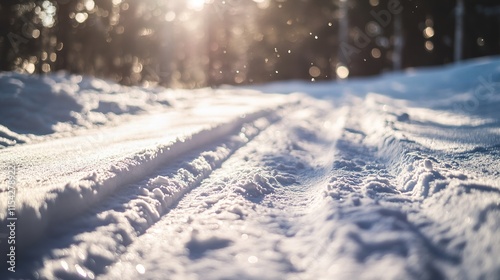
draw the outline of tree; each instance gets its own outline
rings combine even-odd
[[[457,3],[455,13],[456,20],[455,29],[455,37],[454,58],[455,62],[462,60],[463,52],[463,45],[464,25],[465,5],[464,0],[457,0]]]

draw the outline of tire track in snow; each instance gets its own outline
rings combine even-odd
[[[244,124],[265,116],[270,116],[285,103],[283,99],[275,99],[266,106],[243,107],[240,113],[225,114],[234,117],[223,119],[208,115],[207,119],[210,126],[196,126],[186,134],[181,134],[173,141],[156,145],[130,155],[124,155],[120,158],[116,158],[105,168],[94,171],[80,179],[68,183],[63,187],[50,189],[41,203],[30,203],[29,199],[21,201],[17,209],[18,222],[16,226],[17,230],[17,253],[22,256],[27,249],[40,240],[45,239],[52,229],[98,204],[114,193],[123,186],[140,180],[153,171],[196,148],[215,142],[239,130]],[[0,225],[5,226],[7,222],[4,215],[1,215]],[[6,243],[1,243],[0,248],[6,252]],[[0,260],[4,260],[5,256],[1,255]],[[296,102],[291,99],[290,103]]]
[[[494,252],[499,252],[500,247],[492,244],[500,244],[500,238],[491,234],[495,226],[494,217],[499,217],[494,205],[498,205],[498,186],[475,182],[475,172],[459,166],[458,162],[451,162],[449,152],[437,151],[418,143],[412,137],[411,132],[419,122],[402,121],[397,117],[401,109],[398,104],[381,96],[371,95],[360,104],[352,106],[353,111],[364,112],[364,118],[352,118],[360,123],[351,125],[361,132],[360,137],[350,137],[351,143],[355,140],[370,150],[365,153],[370,154],[380,167],[378,171],[370,176],[362,182],[351,182],[351,185],[359,184],[364,185],[367,196],[374,198],[379,207],[391,209],[403,218],[401,227],[406,227],[415,240],[415,244],[422,244],[424,256],[417,258],[422,268],[416,270],[409,265],[408,272],[413,270],[413,274],[402,278],[431,279],[496,279],[500,263],[496,260]],[[472,221],[481,221],[483,216],[489,216],[486,220],[484,230],[477,230]],[[366,168],[368,160],[358,165],[347,168],[352,170]],[[355,151],[352,156],[363,155],[360,151]],[[407,242],[407,247],[412,248],[412,242]],[[482,215],[491,211],[492,215]],[[406,105],[404,110],[411,110]],[[362,227],[368,226],[363,222]]]
[[[239,129],[234,129],[228,134],[215,133],[218,137],[214,144],[207,145],[199,144],[189,146],[193,148],[186,156],[180,156],[178,163],[172,162],[159,173],[155,173],[137,184],[131,186],[119,194],[115,193],[100,207],[101,211],[85,216],[59,229],[54,238],[46,240],[49,245],[41,246],[37,252],[32,253],[33,262],[25,267],[37,266],[35,270],[26,268],[26,272],[32,271],[34,276],[50,279],[54,277],[63,278],[95,277],[103,271],[104,267],[111,265],[130,243],[144,232],[170,210],[183,195],[194,189],[236,151],[292,109],[282,107],[273,112],[268,111],[248,116],[243,120]],[[66,247],[61,248],[60,238],[67,239]],[[74,239],[78,240],[78,246],[73,246]],[[82,226],[86,224],[95,225],[90,228]],[[292,108],[297,105],[292,103],[287,106]],[[49,254],[43,253],[49,251]]]
[[[317,191],[323,186],[326,173],[333,160],[325,150],[333,146],[335,133],[324,134],[326,127],[338,133],[343,126],[345,111],[334,113],[328,112],[331,107],[318,109],[314,107],[295,111],[270,127],[237,152],[196,189],[182,200],[179,205],[130,246],[120,261],[110,268],[104,278],[114,279],[126,274],[126,280],[145,276],[140,273],[146,271],[150,279],[167,276],[171,279],[196,279],[196,274],[204,279],[236,278],[241,279],[282,279],[297,272],[286,248],[282,248],[283,240],[295,236],[294,223],[314,208],[317,202]],[[334,118],[329,122],[313,123],[322,116]],[[168,259],[168,262],[158,262],[153,259]],[[304,121],[304,115],[310,116],[311,121]],[[160,244],[155,244],[156,240],[165,240]],[[208,267],[218,267],[201,272]]]
[[[444,276],[435,262],[456,263],[456,257],[438,249],[409,218],[416,205],[393,185],[393,179],[383,162],[374,155],[374,150],[362,143],[363,134],[345,126],[347,110],[336,114],[324,109],[310,108],[296,111],[274,125],[264,125],[264,131],[233,155],[220,167],[195,184],[196,188],[165,216],[150,214],[155,212],[144,205],[144,197],[132,210],[128,216],[138,212],[140,216],[160,219],[144,235],[123,232],[116,224],[131,224],[132,229],[144,232],[149,226],[141,228],[133,223],[135,219],[111,214],[115,219],[105,218],[107,224],[102,228],[112,236],[100,243],[93,241],[97,235],[78,236],[83,245],[53,253],[61,258],[48,257],[42,275],[65,277],[94,273],[104,273],[101,277],[112,279],[120,278],[135,279],[147,270],[149,278],[158,278],[167,273],[172,278],[189,279],[202,272],[204,279],[219,279],[229,275],[244,279],[281,279],[285,275],[302,279],[323,279],[351,277],[368,278],[379,277],[417,279],[438,279]],[[154,189],[155,183],[176,183],[190,181],[185,171],[191,169],[184,164],[165,171],[171,176],[150,180],[148,188],[153,196],[159,195]],[[299,122],[305,115],[316,121],[320,116],[327,120],[321,124]],[[92,261],[100,259],[100,263],[114,264],[108,269],[92,266]],[[391,262],[395,269],[381,272],[377,267]],[[117,235],[132,237],[116,246]],[[107,248],[108,252],[86,246],[93,243]],[[208,274],[205,269],[216,266],[220,268]],[[168,265],[156,259],[169,259]],[[101,260],[106,255],[110,256],[106,263]],[[131,200],[127,193],[123,201]],[[79,254],[83,255],[80,260],[74,256]],[[163,209],[160,203],[155,210]]]
[[[361,125],[353,123],[360,119],[350,116],[359,112],[352,105],[348,120],[335,144],[334,160],[328,172],[327,185],[320,188],[324,196],[313,211],[296,223],[297,232],[295,238],[286,242],[283,248],[289,248],[291,261],[297,269],[297,279],[344,279],[348,278],[369,279],[377,278],[392,279],[440,279],[444,277],[441,267],[434,262],[455,265],[459,260],[457,256],[438,247],[423,233],[417,224],[409,218],[412,212],[418,211],[419,203],[413,203],[411,198],[400,192],[394,184],[394,178],[387,168],[384,160],[378,158],[377,149],[365,143],[366,133],[358,129]],[[372,118],[369,124],[376,126],[376,118]],[[380,268],[392,263],[390,270]]]
[[[198,184],[214,170],[214,164],[218,165],[229,157],[240,146],[247,142],[246,138],[253,138],[262,130],[269,136],[274,134],[274,126],[270,126],[270,122],[278,120],[274,117],[260,120],[251,125],[247,125],[242,132],[223,143],[219,143],[216,147],[211,150],[206,148],[193,153],[191,160],[184,157],[180,165],[175,164],[163,171],[164,176],[154,176],[138,185],[133,186],[125,193],[108,201],[106,208],[98,214],[93,214],[68,225],[54,236],[55,241],[45,240],[49,245],[39,248],[39,252],[51,250],[49,254],[39,253],[43,256],[34,262],[38,268],[33,274],[43,279],[56,277],[65,278],[96,277],[102,273],[105,266],[114,263],[116,257],[122,255],[126,256],[126,248],[133,244],[141,243],[136,239],[162,216],[162,212],[170,212],[170,206],[175,204],[176,198],[165,195],[171,191],[173,187],[181,186],[184,190],[193,189],[198,192]],[[232,179],[235,186],[232,193],[237,194],[239,198],[258,201],[263,195],[273,193],[273,184],[291,185],[295,182],[294,175],[286,172],[282,174],[255,174],[251,171],[243,175],[246,179],[237,177]],[[195,238],[186,243],[186,247],[191,249],[191,256],[197,255],[196,251],[201,247],[205,247],[203,239]],[[245,216],[246,210],[242,207],[222,199],[220,200],[232,204],[230,208],[230,215],[237,216]],[[298,151],[305,153],[303,145],[308,143],[286,142],[286,151]],[[280,162],[274,168],[283,171],[289,169],[306,168],[298,162],[294,162],[299,166],[287,166],[287,161]],[[207,207],[218,202],[221,197],[217,195],[218,199],[205,199],[201,202]],[[225,244],[226,240],[222,238],[213,240],[217,247]],[[281,115],[287,116],[292,114],[292,109],[282,111]],[[275,157],[273,150],[268,150],[266,157]],[[82,227],[82,224],[95,224],[96,228]],[[227,169],[217,170],[215,165],[215,172],[225,174]],[[296,133],[307,133],[313,135],[312,131],[301,130]],[[254,148],[261,143],[248,142]],[[180,222],[185,223],[190,217],[183,217]],[[27,263],[28,269],[32,267],[34,263]],[[66,240],[65,245],[61,245],[61,239]],[[240,164],[248,165],[244,162],[236,161]],[[212,165],[208,167],[203,161]],[[271,163],[277,163],[276,158]],[[190,173],[194,176],[185,176]],[[280,142],[282,137],[277,137]],[[320,151],[316,150],[315,155]]]
[[[491,237],[499,211],[495,187],[467,182],[467,176],[445,165],[438,155],[431,158],[426,150],[400,135],[395,126],[399,125],[371,105],[352,105],[344,113],[336,113],[333,106],[318,107],[302,104],[301,108],[289,113],[272,125],[265,124],[258,135],[233,153],[227,154],[218,166],[204,174],[202,157],[207,163],[215,161],[197,153],[183,165],[169,167],[164,174],[141,184],[144,190],[137,202],[127,193],[108,203],[116,202],[96,217],[103,222],[92,232],[79,232],[67,235],[73,238],[66,247],[55,249],[43,258],[44,269],[38,271],[39,275],[68,277],[95,276],[105,279],[171,278],[176,279],[220,279],[226,277],[242,279],[376,279],[473,279],[478,278],[495,279],[496,260],[478,257],[495,249]],[[166,194],[180,186],[182,182],[194,182],[189,193],[174,207],[162,205]],[[488,202],[486,208],[477,207],[477,213],[459,205],[472,195]],[[468,215],[478,215],[479,224],[455,223]],[[485,266],[490,270],[465,270],[462,265],[469,268]],[[486,238],[488,242],[474,241],[474,234]],[[196,179],[195,170],[201,170],[204,175]],[[138,195],[136,186],[131,188],[132,195]],[[363,117],[350,117],[363,112]],[[155,214],[166,210],[166,215]],[[103,268],[102,263],[111,265]]]

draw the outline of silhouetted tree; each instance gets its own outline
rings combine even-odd
[[[268,0],[256,1],[234,0],[213,0],[201,7],[190,8],[188,1],[166,0],[3,0],[0,4],[0,70],[39,73],[62,70],[112,79],[124,84],[159,83],[166,86],[185,87],[215,86],[225,84],[260,83],[276,80],[297,79],[335,79],[338,65],[345,65],[352,76],[374,75],[384,71],[397,70],[407,67],[442,64],[458,59],[498,54],[500,50],[500,4],[495,0],[448,0],[436,1],[418,0],[406,1],[384,0]]]

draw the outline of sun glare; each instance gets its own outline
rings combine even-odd
[[[205,0],[187,0],[188,8],[194,10],[202,10],[204,6],[205,2]]]

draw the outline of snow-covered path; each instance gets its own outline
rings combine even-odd
[[[15,275],[6,271],[5,278],[72,279],[468,279],[498,279],[500,271],[500,117],[493,104],[499,104],[500,98],[493,93],[474,111],[456,111],[452,105],[463,101],[474,88],[461,87],[462,94],[441,91],[438,84],[431,85],[441,94],[432,100],[389,94],[394,83],[407,87],[428,76],[424,74],[387,78],[385,88],[376,82],[366,81],[343,85],[321,85],[310,88],[309,94],[273,95],[238,89],[198,95],[168,111],[131,118],[117,126],[86,130],[86,134],[12,147],[0,151],[3,164],[16,164],[18,180],[18,255]],[[461,73],[459,68],[440,72],[441,78]],[[489,63],[477,75],[485,75],[499,63]],[[288,85],[308,93],[308,86]],[[386,94],[371,93],[366,88],[381,92],[386,89]],[[3,189],[0,199],[6,199],[8,193]]]

